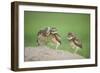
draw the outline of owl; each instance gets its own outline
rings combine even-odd
[[[61,38],[57,31],[57,29],[53,27],[52,29],[51,27],[50,36],[52,41],[55,46],[56,44],[56,50],[61,44]]]
[[[82,43],[80,39],[74,34],[76,33],[70,32],[67,34],[67,38],[71,47],[71,48],[75,49],[74,53],[77,53],[79,49],[83,48],[82,47]]]
[[[47,40],[50,34],[51,29],[50,31],[51,28],[50,27],[46,27],[44,28],[39,30],[37,34],[37,42],[38,46],[42,46],[47,44]]]

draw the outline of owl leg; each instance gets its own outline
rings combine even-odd
[[[59,47],[60,43],[57,43],[56,48],[57,49]]]
[[[76,48],[74,52],[75,53],[77,53],[79,49],[80,48]]]

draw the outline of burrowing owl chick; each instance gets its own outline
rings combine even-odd
[[[74,33],[70,32],[69,32],[67,36],[67,38],[70,44],[71,48],[75,49],[74,53],[77,53],[80,48],[82,48],[82,44],[80,40]]]
[[[60,44],[61,46],[61,38],[59,34],[58,33],[56,28],[51,28],[51,30],[50,34],[52,42],[56,45],[56,50],[59,46]]]

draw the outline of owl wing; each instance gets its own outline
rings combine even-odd
[[[75,45],[79,46],[78,47],[82,48],[82,43],[77,37],[74,41]]]
[[[61,38],[59,34],[57,34],[55,35],[56,39],[57,40],[60,42],[61,45]]]

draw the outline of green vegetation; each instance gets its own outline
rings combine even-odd
[[[37,32],[42,28],[50,26],[51,27],[56,27],[58,29],[58,33],[59,33],[61,37],[61,40],[62,44],[57,48],[59,49],[63,49],[61,50],[73,52],[75,50],[73,49],[69,46],[69,44],[67,38],[67,34],[68,32],[72,32],[76,33],[79,38],[81,39],[83,47],[78,53],[86,58],[89,58],[90,56],[90,15],[88,14],[71,13],[61,13],[51,12],[53,13],[49,12],[39,12],[29,11],[25,11],[24,14],[24,46],[27,47],[33,47],[37,46],[36,39],[37,41]],[[50,45],[49,43],[49,47],[52,47],[54,46],[50,46]]]

